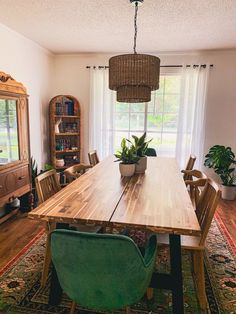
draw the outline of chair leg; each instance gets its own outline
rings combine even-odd
[[[48,224],[47,236],[45,252],[44,262],[42,274],[41,281],[41,287],[45,287],[46,285],[47,280],[49,271],[49,269],[51,261],[51,257],[50,242],[50,233],[54,228],[55,230],[55,223]]]
[[[153,298],[153,294],[154,292],[153,288],[148,288],[146,293],[147,297],[147,300],[151,300]]]
[[[76,302],[72,301],[70,310],[70,314],[74,314],[75,308],[75,303]]]
[[[131,314],[131,312],[130,307],[126,307],[126,314]]]
[[[204,252],[202,251],[196,251],[192,254],[194,254],[194,258],[197,263],[198,261],[198,264],[196,264],[196,281],[197,291],[199,302],[200,307],[203,312],[204,310],[206,314],[209,307],[206,295],[205,286],[204,264]]]

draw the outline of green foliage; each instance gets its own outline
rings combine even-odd
[[[35,187],[35,178],[37,177],[38,173],[38,167],[36,161],[32,156],[31,159],[31,170],[32,182],[32,186]]]
[[[47,171],[54,169],[52,165],[47,163],[44,165],[44,172]]]
[[[222,181],[223,185],[230,186],[234,185],[235,181],[235,175],[234,173],[235,167],[231,166],[235,164],[236,164],[235,155],[232,151],[230,147],[226,147],[221,145],[216,145],[212,147],[211,147],[208,154],[205,156],[205,160],[204,165],[209,168],[213,168],[216,174],[218,174]]]
[[[124,137],[121,142],[121,150],[117,151],[117,152],[115,155],[115,157],[119,159],[115,161],[121,161],[121,163],[126,164],[133,164],[138,162],[140,158],[141,157],[137,156],[135,148],[133,146],[129,147],[127,144],[127,141]]]
[[[134,142],[127,140],[128,141],[131,143],[131,148],[136,151],[136,155],[140,157],[146,156],[145,155],[145,153],[147,149],[149,144],[152,140],[146,141],[146,132],[144,132],[144,134],[140,137],[138,137],[134,135],[132,135]]]

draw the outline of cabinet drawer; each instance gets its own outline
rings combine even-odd
[[[0,174],[0,197],[2,197],[17,190],[18,189],[28,184],[29,184],[29,172],[28,165],[24,166],[25,167],[10,170],[4,173]]]

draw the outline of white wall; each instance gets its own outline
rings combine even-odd
[[[236,115],[236,51],[218,51],[218,52],[167,54],[159,54],[162,65],[172,64],[192,63],[210,63],[215,65],[210,72],[209,85],[207,101],[206,131],[205,154],[211,145],[217,144],[230,145],[236,154],[236,139],[235,141],[236,127],[235,119]],[[108,65],[109,55],[100,55],[89,54],[85,55],[63,55],[55,57],[53,91],[55,94],[66,93],[72,94],[80,101],[82,108],[82,113],[84,118],[83,133],[85,157],[88,149],[88,117],[89,95],[89,70],[85,68],[88,65]]]
[[[48,102],[51,97],[52,68],[53,62],[53,56],[47,51],[42,48],[32,41],[0,24],[0,40],[1,44],[0,53],[0,70],[9,74],[16,80],[22,83],[27,89],[29,96],[30,135],[31,149],[31,154],[37,161],[40,169],[47,159],[48,145]]]

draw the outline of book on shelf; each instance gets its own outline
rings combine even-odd
[[[62,102],[56,102],[56,115],[66,115],[73,116],[74,114],[74,102],[71,100],[67,98],[63,98]]]

